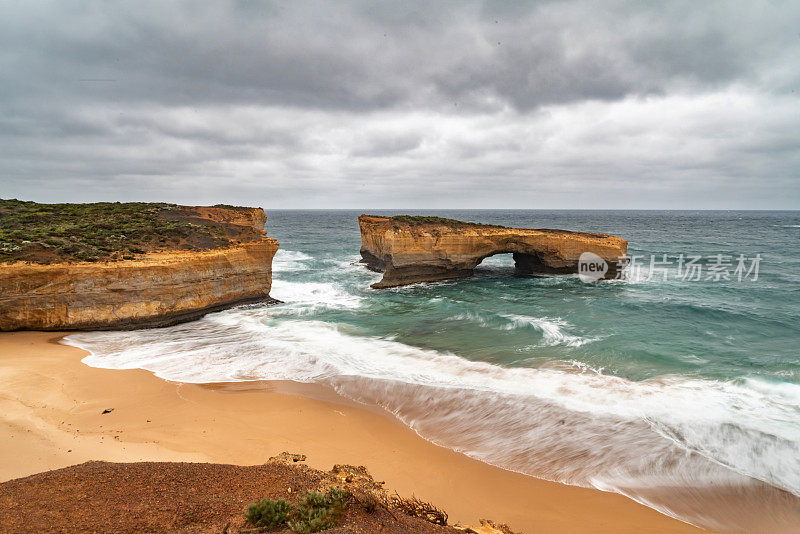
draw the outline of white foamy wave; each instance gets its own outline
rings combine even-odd
[[[638,284],[651,282],[660,280],[657,276],[655,278],[650,276],[649,269],[639,264],[633,265],[629,263],[622,270],[621,275],[618,279],[609,280],[612,282],[620,282],[632,284]]]
[[[280,276],[281,273],[286,273],[309,270],[308,262],[315,258],[303,252],[279,249],[273,260],[273,278],[270,294],[273,298],[283,301],[285,305],[271,310],[272,315],[287,315],[310,314],[322,308],[357,308],[362,305],[363,298],[346,290],[343,285],[337,283],[309,281],[292,281]],[[343,267],[342,262],[337,260],[333,262],[339,267]]]
[[[340,285],[327,282],[299,282],[283,280],[278,278],[273,278],[273,282],[270,292],[271,296],[284,302],[287,306],[278,307],[273,310],[274,314],[295,313],[301,309],[309,312],[321,308],[357,308],[363,304],[363,297],[349,292]]]
[[[573,347],[577,347],[596,340],[599,338],[585,338],[567,333],[566,329],[570,327],[568,323],[560,318],[539,318],[520,315],[505,314],[500,315],[511,322],[503,327],[508,330],[523,327],[532,327],[540,331],[543,335],[542,346],[548,346],[563,345]]]
[[[486,316],[482,314],[473,312],[462,312],[464,313],[459,313],[448,318],[445,320],[454,321],[466,321],[480,326],[484,326],[491,327],[492,325],[490,319]],[[435,302],[432,298],[430,302]]]
[[[342,259],[338,257],[328,258],[324,258],[322,261],[326,263],[334,265],[338,269],[349,271],[355,268],[362,269],[366,268],[366,264],[360,263],[361,255],[353,255],[345,259]]]
[[[604,370],[602,367],[596,368],[585,363],[575,360],[570,360],[562,363],[572,367],[575,370],[580,373],[587,373],[602,374]],[[557,364],[562,362],[554,362],[550,365],[556,364],[557,369]]]
[[[800,494],[800,386],[748,379],[724,382],[670,376],[636,383],[586,367],[507,368],[379,338],[365,337],[352,327],[315,321],[277,320],[270,309],[241,309],[210,315],[200,321],[165,329],[124,332],[98,332],[69,335],[64,342],[92,352],[83,361],[91,366],[122,369],[143,368],[169,380],[194,383],[274,379],[331,383],[346,395],[383,404],[424,435],[489,462],[536,475],[577,484],[622,487],[652,475],[653,450],[670,453],[658,476],[701,478],[693,483],[712,484],[729,475],[720,465]],[[532,457],[547,458],[548,450],[585,459],[592,468],[568,469],[555,461],[538,465]],[[699,470],[696,464],[700,455],[713,461]],[[690,476],[685,469],[687,451],[691,451]],[[568,432],[559,432],[559,424],[569,425]],[[608,445],[618,441],[620,450]]]
[[[539,344],[529,346],[528,348],[559,345],[573,347],[578,347],[590,342],[595,341],[600,337],[583,337],[567,333],[572,326],[561,318],[535,317],[511,314],[497,314],[489,312],[463,312],[450,317],[449,320],[456,321],[468,321],[480,326],[502,330],[513,330],[523,328],[532,328],[541,333],[542,339]]]
[[[309,268],[306,262],[312,259],[312,256],[299,251],[295,251],[279,249],[273,258],[272,265],[273,273],[278,272],[285,272],[303,270],[308,270]]]

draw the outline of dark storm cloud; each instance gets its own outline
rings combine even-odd
[[[164,103],[237,103],[367,109],[404,105],[443,105],[462,100],[466,106],[487,97],[522,108],[588,98],[617,99],[629,94],[663,93],[681,82],[700,87],[740,81],[757,82],[762,75],[797,52],[797,8],[790,18],[784,9],[755,2],[690,4],[670,3],[668,7],[653,7],[646,3],[626,3],[594,10],[581,3],[542,2],[518,5],[513,11],[457,2],[431,9],[427,3],[366,3],[358,7],[342,3],[311,4],[115,2],[62,2],[43,4],[26,2],[8,6],[0,34],[8,93],[27,99],[32,90],[45,96],[114,101],[146,101]]]
[[[799,107],[794,97],[800,76],[800,4],[788,2],[674,2],[657,5],[641,2],[520,2],[496,3],[439,2],[287,3],[233,2],[25,2],[3,2],[0,20],[0,165],[2,196],[76,200],[76,188],[89,186],[97,198],[139,197],[202,200],[225,194],[240,202],[259,194],[296,206],[315,205],[420,205],[437,198],[450,202],[470,202],[463,188],[493,189],[481,198],[500,206],[508,199],[493,191],[515,189],[518,208],[543,199],[569,206],[569,200],[602,180],[626,205],[697,206],[695,179],[725,189],[714,198],[742,207],[755,172],[761,193],[784,207],[797,189]],[[430,197],[428,189],[437,187],[444,196]]]

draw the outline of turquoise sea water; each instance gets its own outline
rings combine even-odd
[[[557,228],[617,234],[629,241],[629,254],[641,257],[645,270],[629,272],[626,279],[587,284],[574,277],[515,277],[510,253],[485,259],[471,279],[382,290],[368,288],[381,277],[358,264],[360,238],[355,211],[268,211],[267,231],[282,247],[275,259],[272,295],[286,303],[272,307],[254,306],[212,314],[199,321],[170,328],[130,332],[85,333],[69,336],[68,342],[89,349],[88,365],[112,368],[143,368],[174,381],[205,382],[281,379],[325,383],[349,398],[385,407],[426,438],[501,467],[552,480],[620,492],[671,515],[712,528],[734,531],[762,526],[769,531],[793,531],[800,523],[800,254],[800,212],[515,211],[412,211],[464,220],[521,227]],[[699,281],[679,279],[677,257],[701,256],[703,271]],[[731,280],[708,279],[711,257],[732,256]],[[740,282],[734,272],[739,255],[744,255],[748,269],[760,254],[757,281],[752,273]],[[647,277],[651,254],[661,261],[668,254],[667,272]]]

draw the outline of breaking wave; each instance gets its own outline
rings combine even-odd
[[[643,382],[630,381],[568,362],[535,368],[512,368],[468,360],[452,354],[418,348],[395,341],[360,335],[356,328],[316,321],[280,320],[281,308],[250,308],[217,313],[196,322],[170,328],[124,332],[96,332],[69,335],[64,342],[92,352],[83,361],[91,366],[116,369],[143,368],[167,380],[196,383],[260,380],[287,380],[328,383],[350,398],[381,404],[426,436],[477,457],[508,468],[567,483],[611,488],[656,476],[646,466],[675,462],[670,470],[659,469],[658,477],[709,483],[735,479],[737,474],[749,476],[798,494],[800,490],[800,386],[745,378],[724,382],[668,376]],[[583,459],[573,464],[563,462],[565,452]],[[435,428],[449,429],[442,436]]]

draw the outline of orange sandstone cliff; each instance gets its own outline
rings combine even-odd
[[[578,273],[578,258],[585,252],[592,252],[607,262],[608,268],[604,278],[613,278],[617,273],[617,261],[627,253],[627,241],[612,235],[559,230],[514,228],[468,223],[434,217],[388,217],[361,215],[359,219],[362,240],[361,259],[370,269],[384,273],[382,280],[372,285],[373,288],[387,288],[415,283],[446,280],[471,276],[475,267],[486,257],[502,253],[513,253],[517,274],[563,274]]]
[[[44,264],[29,262],[0,262],[0,330],[69,330],[124,329],[166,326],[198,318],[207,313],[246,303],[274,301],[269,295],[272,278],[271,261],[278,248],[277,241],[267,236],[264,230],[266,215],[261,208],[215,207],[179,207],[186,218],[198,224],[209,224],[223,229],[228,237],[228,245],[192,250],[149,250],[135,258],[104,262],[66,261]]]

